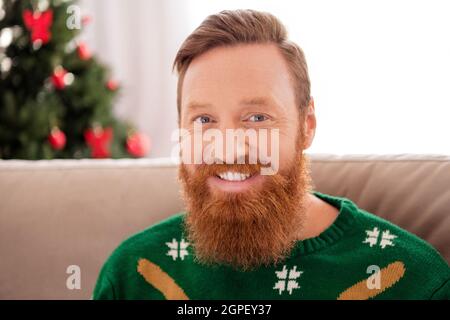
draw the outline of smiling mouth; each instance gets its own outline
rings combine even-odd
[[[212,189],[220,190],[226,192],[242,192],[250,189],[259,185],[264,180],[264,176],[263,176],[258,173],[247,173],[236,171],[227,171],[222,173],[210,176],[207,180],[209,185]]]
[[[217,175],[215,176],[219,178],[222,180],[235,182],[244,181],[252,177],[253,175],[248,173],[244,173],[232,171],[228,171]]]

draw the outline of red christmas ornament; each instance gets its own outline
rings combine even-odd
[[[48,137],[48,140],[52,148],[56,150],[60,150],[63,149],[66,143],[66,137],[63,131],[61,131],[58,127],[54,127]]]
[[[73,74],[67,72],[64,68],[60,67],[56,67],[51,77],[51,81],[53,85],[57,90],[61,90],[63,89],[73,81]]]
[[[87,129],[84,134],[86,142],[91,149],[91,154],[93,158],[106,158],[111,156],[110,149],[109,151],[111,141],[113,136],[112,128],[108,128],[104,129],[98,126],[93,127],[95,128]]]
[[[148,154],[151,145],[149,137],[143,133],[134,133],[130,135],[129,135],[127,139],[126,144],[127,152],[133,156],[138,157],[142,157]]]
[[[110,79],[106,84],[107,89],[111,91],[116,91],[118,88],[119,87],[118,82],[112,79]]]
[[[78,57],[82,60],[89,60],[92,56],[92,55],[89,49],[86,44],[87,43],[81,42],[80,42],[77,47],[77,51]]]
[[[31,31],[31,39],[33,43],[40,42],[43,44],[45,44],[49,42],[51,38],[51,33],[49,30],[53,22],[53,10],[47,10],[43,12],[37,12],[33,13],[32,11],[27,9],[23,13],[22,15],[24,23],[27,29]]]
[[[93,19],[92,20],[92,16],[88,15],[84,16],[83,15],[81,22],[82,20],[82,24],[84,25],[87,25],[91,23]]]

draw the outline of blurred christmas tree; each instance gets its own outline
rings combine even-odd
[[[112,109],[113,101],[118,91],[118,84],[113,80],[107,67],[99,63],[91,54],[86,44],[77,39],[81,29],[89,22],[90,17],[79,17],[80,9],[70,0],[0,0],[0,158],[6,159],[103,158],[142,157],[148,152],[149,140],[145,135],[135,132],[131,124],[123,123],[115,118]]]

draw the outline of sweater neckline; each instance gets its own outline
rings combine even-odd
[[[352,227],[356,218],[355,214],[358,208],[356,206],[353,202],[346,198],[328,195],[317,191],[311,192],[317,197],[335,207],[339,210],[339,214],[333,223],[319,235],[315,237],[297,241],[294,246],[289,256],[291,258],[300,255],[304,256],[305,255],[320,250],[333,244],[340,240]]]

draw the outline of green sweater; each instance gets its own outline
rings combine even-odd
[[[93,295],[93,299],[450,299],[450,268],[436,250],[423,240],[388,222],[359,208],[350,200],[314,192],[315,195],[339,209],[339,215],[332,225],[317,237],[297,242],[289,257],[277,265],[244,272],[235,270],[229,266],[217,265],[207,267],[196,262],[192,248],[187,241],[183,223],[184,213],[179,213],[133,236],[121,244],[111,255],[101,270]]]

